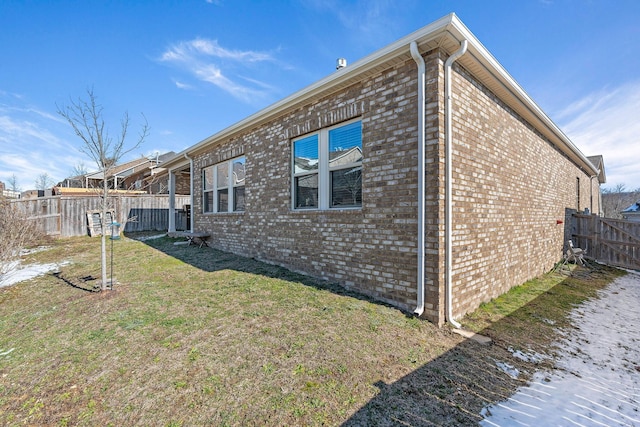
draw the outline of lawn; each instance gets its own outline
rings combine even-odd
[[[53,241],[48,250],[29,254],[22,263],[70,262],[58,272],[0,289],[0,425],[142,425],[175,426],[208,425],[469,425],[479,421],[481,407],[506,398],[537,369],[552,367],[552,361],[526,362],[512,356],[514,349],[551,354],[560,329],[572,327],[565,318],[570,309],[622,273],[612,269],[578,270],[570,277],[553,273],[518,287],[461,320],[465,327],[492,337],[494,343],[487,347],[363,296],[277,267],[212,249],[174,245],[175,239],[163,238],[141,242],[127,237],[115,242],[114,271],[119,283],[113,291],[93,292],[94,277],[99,277],[99,240],[86,237]],[[496,362],[506,362],[522,373],[515,379],[499,368]]]

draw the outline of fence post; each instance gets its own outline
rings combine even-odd
[[[596,215],[592,215],[592,220],[593,226],[592,224],[593,234],[593,256],[596,261],[601,258],[600,253],[599,239],[598,238],[599,234],[600,222],[600,218]]]

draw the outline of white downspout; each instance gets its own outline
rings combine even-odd
[[[185,159],[189,160],[190,164],[190,203],[191,215],[190,232],[193,232],[194,228],[194,206],[193,202],[194,198],[194,174],[193,167],[194,163],[193,158],[189,157],[186,153],[184,155]]]
[[[466,53],[468,44],[467,40],[463,40],[459,49],[448,58],[445,63],[445,167],[446,171],[445,186],[445,277],[446,299],[446,318],[452,326],[458,329],[462,326],[454,320],[452,313],[452,240],[452,152],[452,144],[453,140],[452,135],[452,84],[451,69],[454,62],[460,57]]]
[[[418,49],[416,41],[410,43],[410,51],[412,56],[418,67],[418,154],[418,237],[417,242],[418,248],[417,295],[417,306],[413,313],[418,317],[423,314],[425,305],[424,296],[425,292],[424,287],[424,281],[425,259],[424,251],[425,219],[425,187],[424,183],[425,175],[424,171],[425,167],[425,156],[424,152],[425,136],[424,115],[425,93],[425,63]]]

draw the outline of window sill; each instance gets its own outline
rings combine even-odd
[[[360,211],[363,209],[362,206],[355,206],[351,207],[336,207],[327,209],[313,208],[298,208],[290,209],[290,212],[295,213],[315,212],[318,213],[339,212]]]
[[[202,215],[211,216],[222,215],[233,216],[242,215],[246,212],[244,211],[239,211],[235,212],[206,212],[202,213]]]

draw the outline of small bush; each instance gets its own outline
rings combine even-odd
[[[37,228],[34,222],[29,220],[26,215],[22,212],[9,200],[0,196],[0,275],[5,274],[11,265],[11,262],[19,257],[21,250],[33,244],[37,243],[41,233]]]

